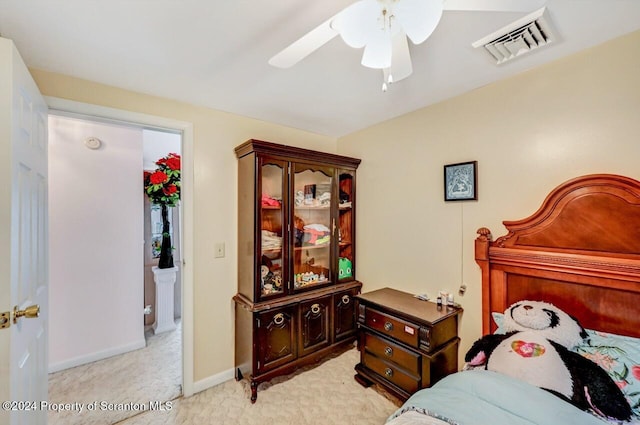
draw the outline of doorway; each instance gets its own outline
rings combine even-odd
[[[52,97],[45,97],[51,113],[90,119],[100,122],[126,124],[134,127],[160,130],[182,134],[182,179],[181,216],[178,224],[181,236],[180,241],[181,259],[182,295],[181,306],[182,312],[181,327],[182,335],[181,358],[182,394],[187,397],[193,395],[193,274],[192,263],[188,260],[193,258],[193,127],[191,123],[150,115],[89,104]]]
[[[182,391],[185,398],[194,394],[193,360],[194,356],[193,302],[194,298],[193,288],[194,284],[193,267],[193,240],[194,236],[193,219],[193,179],[194,171],[193,154],[194,146],[193,125],[188,122],[152,115],[90,104],[54,97],[44,96],[51,113],[60,113],[85,117],[108,122],[129,123],[139,127],[173,131],[182,133],[182,185],[180,230],[181,228],[182,276]]]
[[[138,125],[98,121],[91,117],[70,116],[54,112],[49,117],[49,149],[51,250],[50,361],[50,371],[67,370],[51,375],[51,400],[61,402],[66,399],[54,399],[62,394],[81,401],[95,390],[93,399],[117,402],[157,400],[163,402],[181,395],[181,284],[175,285],[178,292],[175,314],[177,326],[170,335],[162,335],[144,326],[143,283],[143,248],[139,242],[145,239],[144,253],[150,249],[151,234],[143,231],[143,217],[151,216],[142,187],[143,161],[155,162],[163,151],[180,153],[180,133],[146,129]],[[179,208],[172,208],[174,215],[174,243],[179,249]],[[66,381],[85,381],[79,393],[74,396],[74,385],[65,385]],[[94,376],[106,385],[97,386],[90,383]],[[178,248],[175,263],[179,266],[180,252]],[[152,312],[156,311],[155,302],[151,302]],[[96,361],[89,367],[79,366]]]

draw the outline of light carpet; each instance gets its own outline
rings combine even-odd
[[[182,394],[181,383],[181,327],[179,322],[176,330],[155,335],[147,333],[147,347],[95,362],[50,374],[49,379],[49,404],[68,403],[72,406],[83,406],[83,411],[64,409],[58,411],[48,410],[48,423],[52,425],[111,425],[140,412],[136,410],[118,410],[118,406],[139,403],[148,406],[150,401],[165,401],[174,399]],[[88,410],[95,405],[95,411]]]
[[[359,361],[359,353],[355,347],[340,355],[324,362],[316,367],[284,377],[275,378],[271,382],[259,384],[256,404],[251,404],[249,383],[246,379],[239,382],[231,380],[187,398],[179,398],[172,403],[170,410],[158,411],[147,411],[125,421],[119,425],[189,424],[208,425],[329,425],[337,424],[380,425],[384,423],[387,417],[397,409],[397,401],[393,402],[391,397],[384,395],[371,388],[364,388],[354,380],[354,367]]]

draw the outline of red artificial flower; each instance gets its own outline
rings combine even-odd
[[[635,365],[631,368],[633,376],[638,380],[640,381],[640,365]]]
[[[155,185],[164,183],[168,180],[168,176],[162,171],[155,171],[154,173],[150,175],[150,182]]]
[[[172,184],[164,188],[163,189],[164,194],[168,196],[173,194],[177,192],[177,186],[174,184]]]
[[[160,205],[176,206],[180,198],[180,184],[181,172],[180,168],[181,164],[180,156],[171,152],[165,157],[161,158],[156,161],[158,168],[153,172],[144,172],[144,190],[152,203]]]
[[[169,157],[168,159],[167,157],[165,164],[169,169],[174,170],[179,170],[181,166],[181,162],[180,157]]]

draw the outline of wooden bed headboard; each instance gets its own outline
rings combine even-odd
[[[475,258],[482,271],[482,295],[483,335],[495,331],[496,327],[491,318],[491,312],[502,312],[514,302],[527,299],[551,302],[576,317],[585,328],[625,335],[640,337],[640,182],[627,177],[607,174],[595,174],[575,178],[555,188],[546,198],[539,209],[530,217],[516,221],[503,221],[509,233],[493,241],[490,229],[480,228],[475,243]]]

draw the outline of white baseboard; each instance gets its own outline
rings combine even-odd
[[[194,394],[215,386],[234,378],[234,369],[232,368],[201,380],[194,382],[193,385]]]
[[[91,353],[48,365],[49,373],[52,373],[100,360],[146,347],[146,341],[143,337],[142,339],[129,344],[97,352]]]

